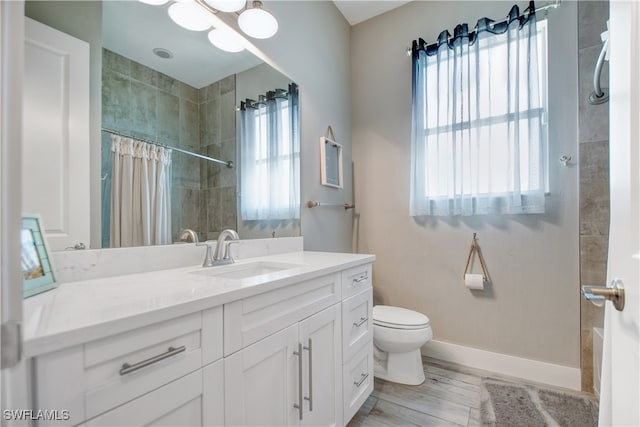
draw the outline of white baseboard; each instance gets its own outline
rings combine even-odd
[[[581,380],[580,369],[512,356],[449,343],[440,341],[431,340],[421,348],[422,355],[469,367],[494,372],[498,374],[520,378],[530,381],[576,390],[581,390]]]

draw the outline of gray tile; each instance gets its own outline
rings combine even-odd
[[[199,102],[198,97],[198,90],[195,88],[185,83],[181,82],[179,84],[180,98],[191,102],[196,104]]]
[[[222,140],[227,140],[235,137],[236,133],[236,127],[235,92],[228,92],[221,96],[220,105],[220,121],[219,125],[221,128],[221,134],[220,136]]]
[[[235,98],[236,78],[235,74],[233,74],[219,81],[220,93],[222,95],[226,94],[230,92],[233,92]]]
[[[609,1],[578,1],[578,48],[590,47],[596,45],[601,45],[600,34],[607,30],[606,23],[609,17]]]
[[[598,105],[592,105],[588,103],[588,97],[593,91],[593,77],[594,69],[600,50],[599,45],[579,50],[579,142],[587,142],[607,140],[609,133],[609,102]],[[602,70],[601,81],[601,86],[608,89],[609,64],[606,60]]]
[[[606,272],[608,252],[608,238],[605,236],[580,236],[580,279],[582,284],[601,285],[606,284]]]
[[[128,77],[109,69],[104,69],[102,77],[102,126],[108,128],[128,132],[131,127],[131,106],[130,102],[131,96],[131,86]]]
[[[157,87],[157,76],[158,72],[141,64],[131,60],[131,78],[154,87]]]
[[[206,161],[206,167],[207,173],[205,187],[208,188],[213,188],[221,186],[220,181],[221,170],[225,167],[224,166],[210,161]],[[206,155],[210,157],[220,159],[220,147],[214,145],[210,145],[206,147]]]
[[[158,91],[156,99],[157,135],[157,141],[166,144],[173,146],[177,144],[179,140],[179,123],[180,119],[179,114],[179,98],[176,96],[168,94],[164,92]]]
[[[226,229],[237,229],[237,212],[236,203],[237,199],[235,186],[231,187],[221,187],[219,203],[220,227],[221,230]]]
[[[127,58],[109,50],[103,48],[103,59],[102,57],[103,64],[103,68],[107,69],[129,76],[130,74],[131,61]]]
[[[207,190],[207,221],[206,228],[207,232],[221,231],[220,224],[220,190],[216,188],[211,188]]]
[[[218,99],[220,95],[220,87],[219,82],[215,82],[204,88],[204,97],[203,101],[206,102],[216,99]]]
[[[157,75],[157,86],[159,90],[163,91],[175,96],[180,96],[180,82],[162,73],[158,72]]]
[[[185,99],[180,99],[179,118],[179,137],[177,142],[177,146],[183,148],[196,151],[200,148],[199,119],[198,105]]]
[[[154,140],[157,132],[156,125],[156,89],[148,85],[134,81],[131,82],[131,136]]]
[[[201,110],[204,106],[204,115],[201,113],[201,120],[204,120],[203,126],[204,134],[201,134],[201,146],[207,146],[213,144],[220,145],[221,126],[220,121],[220,108],[219,99],[213,99],[201,105]]]
[[[609,231],[610,211],[609,172],[609,141],[593,142],[579,144],[580,156],[580,235],[596,235],[607,236]]]

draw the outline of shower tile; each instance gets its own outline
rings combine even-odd
[[[609,133],[609,102],[598,105],[592,105],[588,103],[588,97],[593,91],[593,75],[594,69],[600,50],[599,45],[579,50],[579,142],[587,142],[607,140]],[[608,88],[609,84],[609,65],[606,60],[602,70],[601,81],[602,88]]]
[[[235,137],[236,133],[236,121],[235,98],[235,91],[228,92],[221,96],[220,107],[220,113],[221,139],[223,140],[227,140]]]
[[[607,29],[606,22],[609,17],[609,1],[578,1],[578,45],[579,49],[596,45],[601,45],[600,34]]]
[[[200,191],[191,189],[184,189],[185,195],[183,200],[182,211],[182,228],[197,229],[199,221],[200,201]]]
[[[108,69],[103,70],[102,95],[102,126],[108,128],[128,132],[131,127],[131,106],[130,102],[131,96],[131,87],[129,79],[126,76]]]
[[[580,276],[582,284],[592,284],[601,285],[606,282],[606,269],[608,250],[608,236],[580,236]]]
[[[580,365],[581,372],[581,390],[587,392],[592,392],[593,388],[593,346],[591,330],[581,329],[581,367]]]
[[[107,69],[129,76],[131,69],[131,63],[132,61],[125,57],[117,54],[107,49],[103,49],[102,54],[103,69]]]
[[[164,144],[173,145],[177,144],[179,139],[179,98],[161,91],[158,91],[156,104],[157,112],[157,141]]]
[[[183,154],[179,154],[177,155],[183,157],[183,178],[182,185],[186,188],[197,190],[201,189],[200,172],[200,159],[190,156]]]
[[[212,99],[205,104],[204,128],[205,130],[204,139],[201,139],[201,146],[205,146],[213,144],[220,145],[220,129],[221,119],[219,99]]]
[[[180,82],[162,73],[158,72],[157,75],[157,86],[160,90],[168,93],[175,96],[180,96]]]
[[[178,147],[197,151],[200,146],[199,121],[199,114],[198,105],[185,99],[180,99],[179,118],[180,125],[179,130]]]
[[[181,99],[184,99],[197,104],[198,102],[198,90],[195,88],[183,82],[179,82],[179,95]]]
[[[227,168],[223,165],[219,164],[209,161],[206,162],[207,171],[206,188],[210,188],[219,187],[220,185],[219,181],[222,168]],[[220,159],[221,158],[220,147],[213,145],[209,145],[206,150],[206,155],[213,158]]]
[[[204,102],[211,101],[211,100],[218,99],[220,95],[220,86],[219,82],[215,82],[204,88]]]
[[[595,235],[608,236],[609,228],[609,213],[610,209],[609,184],[609,146],[608,141],[600,141],[580,144],[580,235]]]
[[[207,190],[207,232],[220,231],[220,190],[217,188],[211,188]]]
[[[158,72],[134,61],[131,61],[131,78],[154,87],[157,87],[157,78]]]
[[[153,140],[156,136],[156,89],[143,83],[131,81],[131,134],[135,137],[140,137]]]
[[[219,81],[220,93],[222,95],[224,95],[230,92],[234,92],[234,98],[235,96],[236,78],[235,74],[232,75],[227,77]]]

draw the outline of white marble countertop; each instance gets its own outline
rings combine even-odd
[[[374,255],[315,252],[291,252],[287,253],[245,259],[236,262],[235,266],[258,262],[297,264],[291,268],[241,279],[224,278],[203,274],[203,270],[211,270],[224,267],[213,267],[205,269],[199,265],[62,284],[56,289],[28,299],[24,301],[24,352],[26,357],[31,357],[101,338],[220,305],[239,299],[374,261]]]

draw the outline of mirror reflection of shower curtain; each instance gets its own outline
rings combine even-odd
[[[171,150],[129,138],[112,135],[112,181],[110,231],[110,247],[117,247],[167,244],[171,244],[171,199],[170,195],[171,173]]]

